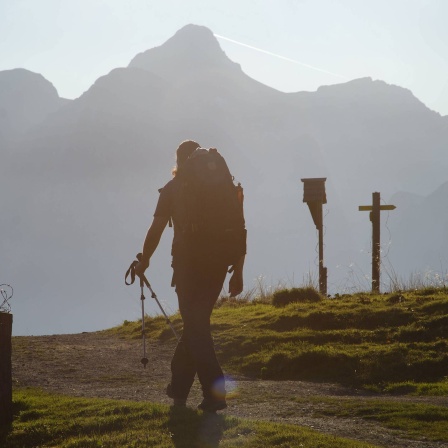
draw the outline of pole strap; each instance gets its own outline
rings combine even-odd
[[[141,275],[140,278],[140,285],[142,293],[141,297],[143,305],[144,298],[143,291],[143,284],[147,287],[151,293],[151,297],[155,300],[160,310],[165,318],[166,322],[170,327],[174,335],[178,342],[180,341],[180,338],[168,316],[162,306],[145,275]],[[136,259],[131,264],[125,274],[125,285],[132,285],[135,281],[136,274],[135,273],[135,268],[139,261],[141,257],[141,253],[138,253]],[[130,277],[130,282],[128,282],[128,277]]]
[[[138,260],[134,260],[131,264],[126,272],[125,277],[125,284],[129,286],[130,285],[132,285],[135,281],[135,276],[136,276],[135,272],[135,268],[138,263]],[[130,276],[130,282],[127,281],[129,276]]]

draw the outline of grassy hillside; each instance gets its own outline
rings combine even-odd
[[[441,395],[448,393],[448,292],[443,289],[428,288],[400,293],[375,295],[367,294],[344,295],[333,298],[322,298],[314,290],[296,288],[291,290],[277,291],[274,295],[263,300],[219,300],[212,317],[213,332],[219,356],[227,371],[265,379],[290,379],[333,382],[359,387],[365,387],[379,391]],[[173,337],[169,328],[162,317],[147,317],[145,321],[148,338],[166,340]],[[122,326],[109,330],[127,338],[141,338],[141,322],[125,322]],[[181,318],[177,315],[171,318],[176,328],[181,329]]]
[[[4,448],[47,447],[82,448],[107,447],[111,448],[166,447],[186,448],[229,447],[272,447],[297,448],[305,446],[319,448],[374,448],[374,445],[321,434],[310,429],[289,425],[249,421],[212,414],[206,414],[188,409],[176,409],[161,405],[123,401],[77,398],[50,394],[31,389],[16,390],[14,395],[15,417],[13,428],[0,429],[0,446]]]
[[[242,373],[255,378],[338,382],[345,385],[398,394],[437,395],[444,396],[448,393],[447,366],[448,295],[446,290],[426,289],[383,295],[361,294],[324,298],[311,289],[290,289],[276,292],[273,296],[252,300],[221,299],[214,310],[212,324],[218,352],[228,374]],[[379,446],[408,446],[407,441],[429,447],[444,446],[448,441],[448,408],[443,397],[392,397],[388,395],[364,393],[342,396],[292,394],[275,405],[275,415],[285,418],[292,412],[342,424],[353,423],[345,437],[362,438],[360,422],[371,424],[375,435],[364,442],[335,437],[297,426],[260,421],[250,421],[224,415],[207,415],[193,409],[173,409],[165,405],[140,402],[70,397],[27,388],[25,382],[14,389],[14,422],[11,427],[0,429],[0,447],[10,448],[48,446],[73,448],[106,447],[237,447],[371,447],[370,441]],[[65,353],[78,354],[84,345],[69,346],[67,338],[50,347],[47,339],[35,341],[20,338],[15,341],[15,351],[24,346],[31,350],[33,368],[39,368],[38,357],[44,357],[40,372],[54,368],[51,351],[58,347]],[[141,338],[141,322],[125,322],[121,326],[93,334],[96,345],[104,338],[118,342],[116,337],[135,340]],[[173,342],[174,338],[163,317],[147,317],[145,321],[148,339]],[[255,397],[258,406],[274,408],[272,398],[265,395]],[[172,320],[177,329],[181,330],[182,320],[176,314]],[[386,442],[381,438],[386,431],[396,444]],[[69,359],[88,363],[90,358],[83,356]],[[108,345],[97,345],[97,349],[107,352]],[[239,396],[240,404],[253,397]],[[99,380],[103,388],[107,380],[105,375]],[[76,370],[73,365],[69,365],[70,373]],[[171,343],[159,347],[172,347]]]

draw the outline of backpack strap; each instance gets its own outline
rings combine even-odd
[[[170,228],[174,227],[173,226],[172,218],[170,215],[169,218],[168,223]],[[163,188],[164,187],[158,189],[159,195],[162,192]]]

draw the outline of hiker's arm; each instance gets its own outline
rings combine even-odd
[[[243,289],[243,270],[245,258],[244,254],[238,261],[238,262],[233,265],[233,272],[229,282],[229,292],[231,297],[234,297],[241,293]]]
[[[155,216],[153,221],[147,232],[147,234],[144,242],[142,256],[139,264],[137,265],[135,270],[137,275],[139,276],[143,274],[149,265],[149,261],[157,247],[159,243],[162,234],[168,222],[169,217]]]

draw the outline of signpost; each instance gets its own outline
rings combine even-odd
[[[11,336],[12,336],[12,317],[9,301],[13,295],[13,291],[11,286],[7,284],[0,284],[0,428],[6,427],[11,424],[13,419],[12,404],[12,366],[11,362],[12,348]]]
[[[380,193],[375,191],[372,195],[372,206],[359,206],[359,211],[370,211],[370,220],[372,223],[372,292],[379,293],[380,291],[380,263],[381,259],[380,250],[380,212],[383,210],[393,210],[397,207],[393,205],[380,205]]]
[[[300,180],[304,183],[304,191],[303,202],[306,202],[310,210],[314,222],[318,231],[319,237],[319,292],[324,295],[327,295],[327,268],[323,266],[323,220],[322,205],[327,202],[326,198],[325,185],[326,178],[309,178]]]

